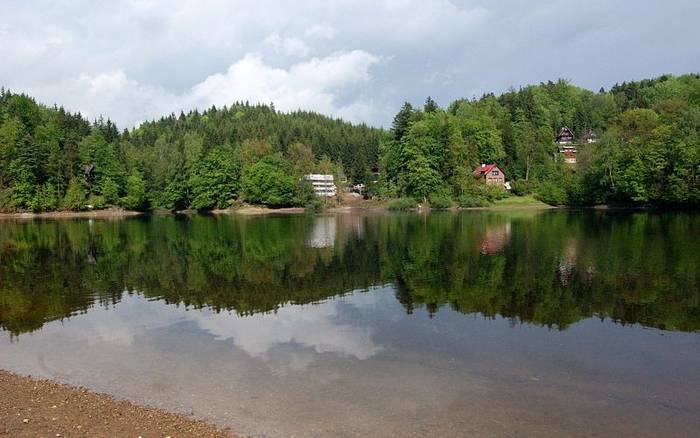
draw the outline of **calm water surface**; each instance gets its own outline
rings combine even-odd
[[[109,221],[0,221],[0,368],[81,385],[129,399],[195,415],[254,436],[620,436],[698,436],[700,424],[700,214],[672,214],[548,211],[544,212],[471,212],[458,214],[243,217],[158,217]]]

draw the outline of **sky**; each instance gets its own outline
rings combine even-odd
[[[96,1],[48,1],[0,0],[0,84],[17,92],[27,92],[48,105],[56,104],[93,118],[104,114],[124,129],[167,114],[230,104],[236,101],[274,103],[276,110],[312,110],[352,121],[387,127],[404,100],[420,106],[429,94],[444,108],[453,100],[561,78],[594,91],[623,81],[700,71],[700,2],[696,0],[501,0],[298,0],[291,2],[262,0]]]

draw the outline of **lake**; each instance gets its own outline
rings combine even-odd
[[[562,210],[437,213],[428,215],[383,213],[252,217],[238,216],[157,216],[118,220],[0,221],[0,368],[87,387],[116,396],[196,416],[254,436],[676,436],[698,436],[700,422],[700,214]]]

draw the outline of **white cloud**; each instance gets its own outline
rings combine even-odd
[[[244,2],[222,0],[166,2],[162,1],[64,2],[39,0],[4,4],[0,20],[0,85],[31,93],[48,104],[59,103],[95,116],[95,111],[110,115],[123,125],[187,108],[196,86],[215,81],[225,90],[235,90],[236,97],[282,98],[277,107],[305,107],[386,125],[405,99],[420,104],[429,94],[445,105],[452,99],[563,77],[594,90],[621,81],[668,72],[681,73],[700,69],[700,46],[694,44],[700,3],[693,0],[680,0],[664,3],[642,0],[638,8],[628,8],[624,2],[557,0],[535,5],[515,0],[496,2],[484,0],[345,0],[341,1],[301,0],[288,5],[271,0]],[[121,95],[106,93],[109,101],[97,102],[102,92],[81,90],[86,78],[104,80],[120,71],[126,78]],[[235,86],[223,81],[232,75],[249,68],[262,74],[262,82]],[[657,22],[671,22],[675,25],[658,28]],[[310,80],[321,83],[301,87]]]
[[[372,113],[372,102],[359,94],[355,99],[348,102],[340,102],[339,96],[356,86],[372,80],[371,69],[381,61],[378,57],[363,51],[356,50],[350,52],[338,53],[322,58],[312,58],[285,68],[272,66],[266,62],[260,54],[248,54],[234,63],[223,73],[211,75],[184,93],[177,94],[130,79],[122,68],[93,75],[84,74],[43,88],[28,89],[50,103],[57,102],[73,110],[79,110],[88,117],[109,116],[121,126],[132,126],[143,121],[185,109],[204,109],[213,106],[229,105],[236,101],[249,101],[253,103],[274,103],[277,110],[288,111],[299,109],[313,110],[329,115],[342,116],[354,121],[366,121],[366,115]]]
[[[371,68],[381,60],[377,57],[364,51],[355,50],[350,52],[334,54],[324,58],[315,58],[295,64],[286,69],[268,65],[259,54],[248,54],[242,59],[231,65],[225,73],[212,75],[193,87],[191,92],[185,99],[189,106],[200,107],[229,104],[235,101],[246,101],[267,103],[274,102],[276,108],[285,111],[300,109],[309,109],[332,115],[348,113],[353,104],[363,100],[361,95],[354,101],[347,105],[339,103],[338,96],[354,86],[371,80]],[[360,113],[347,114],[353,121],[361,117]]]
[[[336,35],[336,29],[330,25],[324,24],[319,24],[321,25],[316,25],[309,28],[304,32],[304,35],[309,38],[328,39],[328,40],[333,39]]]
[[[303,40],[293,37],[282,37],[277,33],[273,33],[264,40],[264,42],[278,52],[288,56],[305,57],[310,53],[311,49]]]

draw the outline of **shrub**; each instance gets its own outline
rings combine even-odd
[[[491,202],[502,199],[507,196],[507,192],[501,185],[489,184],[478,184],[477,194],[484,198],[488,201]]]
[[[144,208],[146,200],[145,184],[140,174],[135,171],[128,177],[127,181],[126,196],[119,201],[126,209],[135,210],[139,210]]]
[[[515,180],[511,182],[511,194],[518,196],[525,196],[531,194],[535,191],[536,186],[534,182],[529,180]]]
[[[105,177],[102,183],[102,195],[106,204],[116,204],[119,199],[119,188],[116,182],[115,182],[109,177]]]
[[[78,177],[75,177],[70,180],[66,194],[63,199],[61,205],[63,208],[73,210],[83,210],[85,207],[86,192],[82,182]]]
[[[52,185],[48,184],[43,184],[37,191],[35,203],[33,206],[33,211],[48,211],[55,210],[58,205],[58,200],[55,189]]]
[[[391,200],[388,204],[388,209],[392,211],[406,211],[416,207],[418,203],[414,199],[410,198],[398,198]]]
[[[477,195],[471,194],[465,194],[460,196],[457,200],[458,205],[463,208],[476,207],[484,207],[489,205],[489,201],[484,198]]]
[[[91,195],[86,202],[86,206],[91,206],[88,208],[101,209],[105,207],[105,199],[103,196],[95,195]]]
[[[307,202],[305,206],[305,209],[312,212],[318,212],[322,211],[325,207],[326,206],[326,202],[318,196],[315,196]]]
[[[551,182],[540,183],[537,193],[536,198],[548,204],[553,205],[562,205],[566,204],[567,200],[567,195],[565,190],[559,184]]]
[[[430,207],[434,209],[449,209],[452,205],[452,200],[448,196],[435,194],[431,195],[429,199]]]

